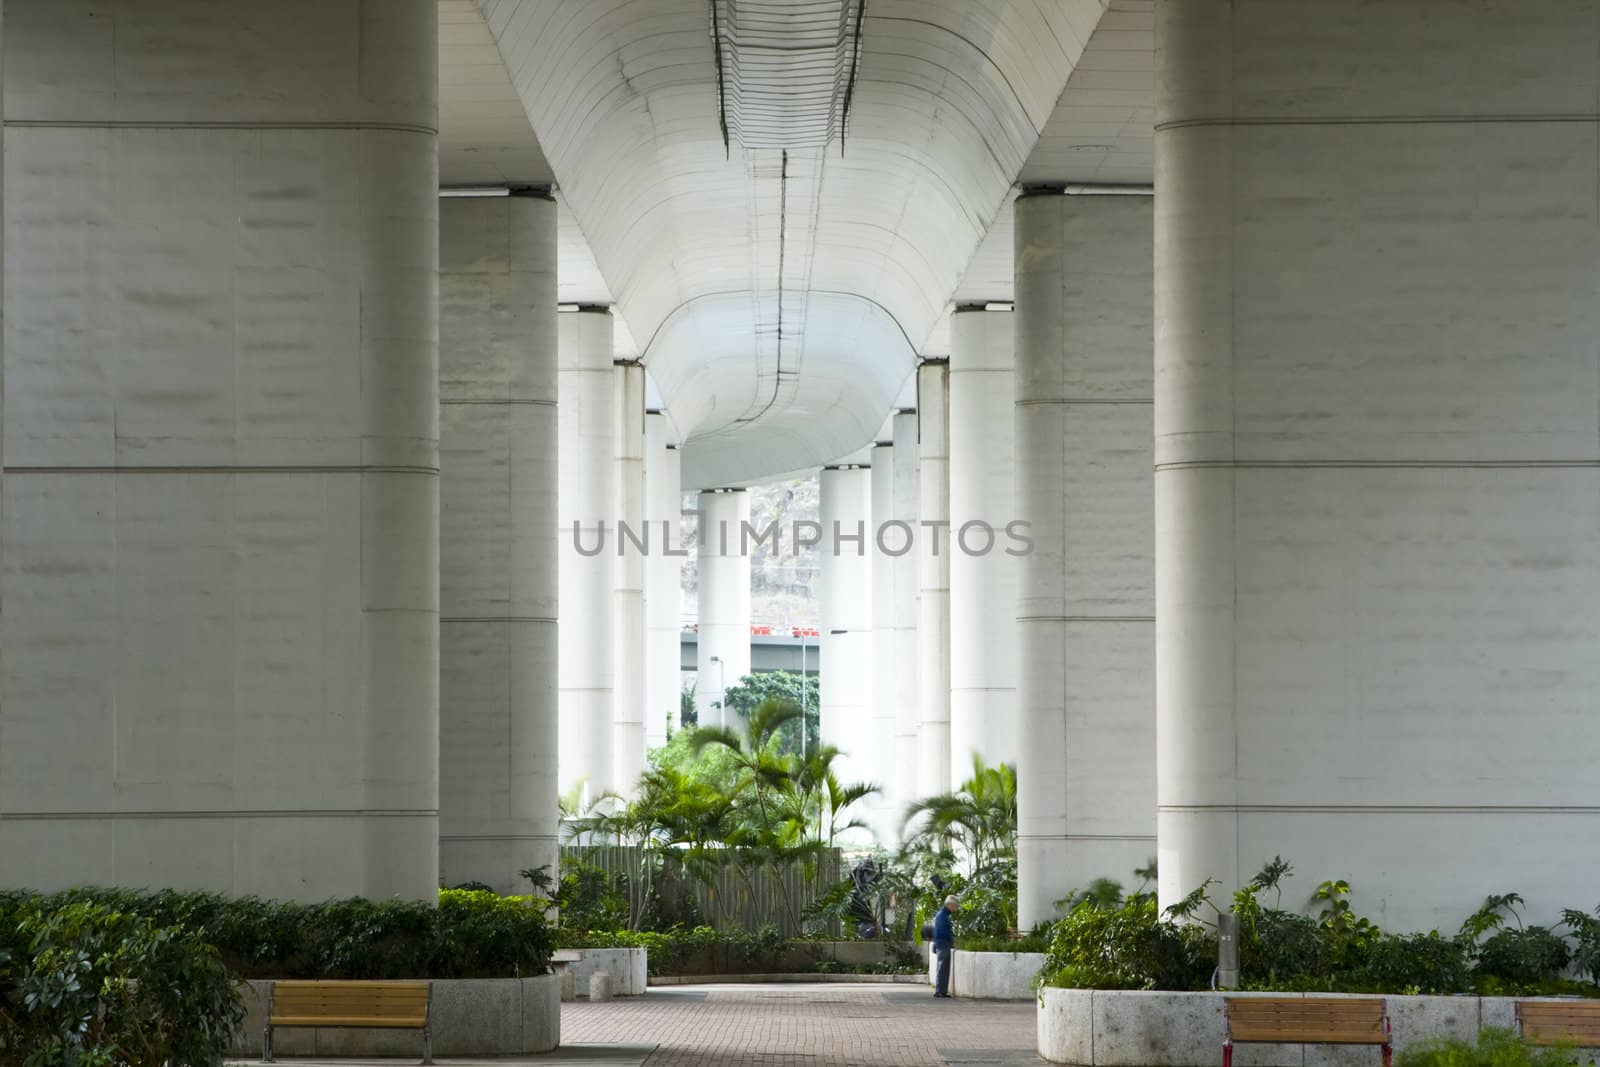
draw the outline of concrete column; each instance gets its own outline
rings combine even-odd
[[[519,870],[557,864],[556,392],[556,206],[548,194],[494,198],[453,198],[440,201],[440,284],[441,546],[440,874],[444,885],[479,880],[504,893],[529,889]]]
[[[919,444],[917,579],[918,583],[916,679],[918,707],[916,796],[922,798],[951,790],[949,657],[950,653],[948,425],[949,366],[944,360],[925,360],[918,367],[918,424]]]
[[[161,0],[114,6],[11,0],[8,20],[6,284],[3,687],[0,737],[0,883],[50,888],[79,884],[193,887],[305,899],[350,895],[432,898],[438,881],[438,458],[436,82],[437,12],[429,0],[327,0],[312,18],[264,18],[259,3]]]
[[[559,783],[563,794],[580,785],[584,806],[613,787],[613,629],[617,480],[612,318],[605,308],[587,308],[559,315],[558,499],[559,621]]]
[[[743,727],[737,716],[726,717],[722,705],[724,687],[734,685],[750,671],[750,627],[751,623],[750,558],[741,549],[743,528],[750,515],[748,494],[742,489],[724,489],[699,492],[697,683],[695,699],[701,725]]]
[[[648,748],[666,744],[668,733],[677,729],[681,685],[682,593],[682,552],[678,530],[682,508],[679,450],[670,442],[668,418],[660,412],[649,412],[645,421],[645,510],[650,529],[650,553],[645,563],[646,627],[645,737]]]
[[[613,778],[616,788],[630,793],[645,768],[645,632],[644,571],[648,552],[644,500],[644,367],[640,362],[617,362],[614,371],[617,443],[617,503],[613,513],[620,524],[616,541],[613,634],[614,697]]]
[[[1033,551],[1020,559],[1018,708],[1023,745],[1019,752],[1019,925],[1028,928],[1053,914],[1053,901],[1101,876],[1127,883],[1155,852],[1154,576],[1152,454],[1151,197],[1119,195],[1063,195],[1056,193],[1022,196],[1015,204],[1017,515],[1030,524]]]
[[[877,784],[881,791],[864,803],[876,839],[887,846],[897,838],[895,743],[899,698],[913,665],[897,662],[897,633],[894,614],[894,570],[897,560],[891,553],[904,551],[909,557],[915,534],[893,527],[883,528],[894,520],[895,452],[892,438],[878,441],[871,450],[870,542],[871,566],[872,652],[871,763],[862,769],[863,777]],[[885,428],[892,434],[893,418]]]
[[[917,547],[925,536],[918,526],[918,482],[920,467],[918,460],[917,412],[900,410],[893,419],[894,456],[891,521],[904,523],[913,533],[912,549],[891,558],[888,565],[893,586],[888,604],[889,622],[893,636],[895,673],[894,732],[889,765],[893,768],[891,802],[893,833],[898,834],[906,806],[917,798],[917,731],[919,710],[915,677],[917,673],[918,565]],[[888,542],[891,552],[900,550],[903,530],[896,528]],[[875,598],[875,618],[879,604]]]
[[[871,511],[871,470],[860,466],[826,467],[819,474],[819,519],[822,527],[819,602],[821,660],[827,667],[820,687],[819,732],[821,743],[838,747],[844,755],[836,765],[841,782],[863,781],[875,765],[873,690],[872,572],[870,551],[873,539]]]
[[[990,766],[1017,761],[1016,662],[1017,556],[1006,526],[1013,520],[1014,474],[1013,312],[960,309],[952,316],[949,372],[950,644],[950,745],[952,786],[970,777],[975,754]]]
[[[1540,922],[1571,901],[1591,902],[1600,864],[1600,821],[1591,776],[1600,754],[1595,698],[1600,679],[1600,457],[1595,337],[1600,335],[1600,181],[1594,92],[1600,32],[1592,11],[1558,0],[1482,4],[1469,18],[1441,18],[1428,0],[1369,6],[1358,20],[1337,0],[1282,5],[1169,0],[1158,3],[1155,266],[1159,858],[1163,901],[1215,875],[1224,894],[1277,852],[1295,862],[1299,892],[1325,877],[1349,878],[1357,907],[1393,930],[1449,928],[1511,876]]]

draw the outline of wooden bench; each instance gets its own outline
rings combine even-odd
[[[1384,1067],[1390,1067],[1392,1060],[1390,1025],[1384,1000],[1380,998],[1242,997],[1225,999],[1225,1034],[1223,1046],[1223,1066],[1231,1067],[1233,1045],[1243,1043],[1325,1044],[1381,1045]]]
[[[431,983],[426,981],[279,981],[274,984],[269,1003],[263,1043],[263,1063],[273,1062],[272,1038],[274,1028],[324,1028],[419,1029],[423,1039],[423,1064],[432,1064],[430,1005],[431,1001]]]
[[[1567,1044],[1580,1048],[1600,1048],[1600,1001],[1588,1000],[1566,1001],[1517,1001],[1513,1007],[1517,1033],[1531,1043],[1539,1045]]]

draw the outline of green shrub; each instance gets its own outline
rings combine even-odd
[[[1476,1043],[1455,1039],[1436,1039],[1407,1046],[1396,1054],[1396,1067],[1567,1067],[1578,1062],[1578,1056],[1570,1049],[1559,1046],[1549,1047],[1533,1046],[1515,1036],[1509,1029],[1485,1028],[1479,1032]]]
[[[244,978],[326,979],[481,978],[526,976],[546,973],[553,948],[553,935],[544,918],[545,901],[531,897],[501,897],[487,891],[441,890],[438,904],[420,901],[348,899],[311,904],[226,897],[216,893],[109,889],[78,889],[47,897],[13,893],[0,901],[31,902],[45,913],[83,902],[147,919],[157,926],[183,927],[215,946],[227,969]]]
[[[1519,929],[1505,928],[1490,936],[1478,949],[1478,973],[1485,978],[1495,978],[1514,986],[1534,986],[1557,978],[1571,961],[1571,952],[1564,940],[1545,927],[1531,926]]]
[[[1026,936],[1014,938],[1009,936],[998,937],[980,936],[966,936],[957,938],[956,947],[962,951],[981,952],[1046,953],[1050,950],[1050,939],[1046,932],[1038,932]]]
[[[1205,988],[1216,963],[1215,932],[1196,924],[1180,924],[1159,918],[1154,897],[1140,895],[1113,906],[1092,900],[1083,900],[1054,926],[1045,968],[1046,984],[1081,988],[1190,990]]]
[[[1563,910],[1563,923],[1572,931],[1572,935],[1577,944],[1572,956],[1571,964],[1578,973],[1589,975],[1591,982],[1600,985],[1600,907],[1592,915],[1573,909]]]
[[[1471,988],[1466,947],[1459,940],[1443,938],[1436,931],[1424,934],[1382,936],[1368,948],[1363,982],[1371,991],[1445,995],[1468,992]]]
[[[219,1063],[244,1013],[236,983],[215,950],[193,932],[84,900],[55,905],[45,900],[12,895],[0,902],[0,1063],[8,1067],[164,1067],[208,1067]]]

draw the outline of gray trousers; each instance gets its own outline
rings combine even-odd
[[[949,994],[950,971],[953,952],[953,945],[936,945],[932,946],[937,961],[935,988],[936,994]]]

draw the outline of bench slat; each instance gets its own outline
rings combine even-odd
[[[1585,1048],[1600,1047],[1600,1002],[1544,1002],[1522,1001],[1516,1004],[1524,1038],[1535,1044],[1569,1043]]]
[[[421,1029],[426,1023],[426,1019],[414,1017],[387,1018],[378,1016],[357,1016],[345,1017],[333,1015],[295,1016],[274,1016],[270,1020],[273,1026],[290,1027],[328,1027],[394,1029]]]
[[[422,1028],[427,1022],[430,988],[428,982],[280,982],[274,986],[271,1015],[273,1025],[295,1026],[316,1025],[319,1020],[330,1026],[368,1026]],[[358,1020],[383,1020],[363,1024]]]
[[[1336,1044],[1387,1044],[1390,1039],[1384,1027],[1385,1002],[1381,999],[1240,998],[1225,1001],[1230,1036],[1235,1043]]]

